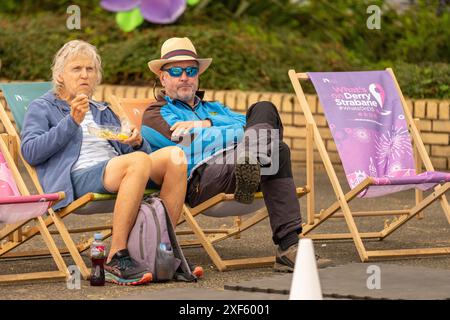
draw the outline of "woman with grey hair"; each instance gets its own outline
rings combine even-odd
[[[183,152],[178,147],[170,147],[151,152],[150,147],[135,127],[131,127],[130,136],[124,140],[108,140],[90,135],[88,131],[88,125],[111,125],[120,127],[121,123],[106,103],[93,101],[92,96],[101,79],[102,71],[100,58],[95,47],[85,41],[75,40],[67,43],[56,53],[52,69],[54,88],[30,104],[24,119],[21,150],[24,157],[30,164],[36,167],[39,178],[45,192],[64,191],[67,197],[53,208],[58,209],[66,206],[79,197],[89,192],[104,193],[118,193],[114,208],[112,244],[105,266],[106,281],[128,285],[140,284],[151,281],[151,274],[136,263],[130,256],[127,249],[128,236],[134,224],[145,187],[161,187],[160,196],[167,206],[172,223],[176,225],[185,199],[187,167]]]

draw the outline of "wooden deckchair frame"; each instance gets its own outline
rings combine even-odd
[[[68,269],[42,217],[42,216],[28,220],[27,223],[31,221],[36,222],[36,226],[37,232],[41,234],[44,241],[59,271],[34,272],[5,275],[0,275],[0,283],[36,280],[47,280],[52,279],[67,280],[70,276]],[[0,138],[0,149],[13,175],[13,176],[21,195],[31,195],[22,178],[14,160],[11,155],[13,150],[10,149],[13,145],[6,134],[2,134]],[[4,228],[9,228],[14,229],[10,236],[10,241],[18,241],[23,235],[19,226],[24,225],[24,222],[20,223],[6,225]],[[4,250],[4,246],[0,243],[0,255]],[[64,193],[60,191],[60,199],[64,199]],[[3,232],[3,228],[0,232]]]
[[[72,230],[68,230],[62,219],[88,203],[97,200],[103,200],[99,194],[89,193],[77,199],[69,205],[56,213],[51,209],[48,210],[49,217],[42,218],[42,226],[40,225],[29,228],[26,222],[9,225],[0,230],[0,240],[9,236],[9,241],[0,248],[0,258],[18,258],[25,257],[54,255],[54,252],[46,250],[34,250],[15,253],[9,252],[18,247],[39,233],[43,227],[47,228],[54,224],[57,230],[49,233],[58,234],[61,236],[66,248],[58,248],[59,254],[65,254],[69,253],[77,266],[83,279],[87,280],[90,276],[90,269],[86,265],[80,254],[82,252],[88,249],[93,241],[93,236],[76,244],[71,237],[70,233],[80,233],[96,231],[101,231],[104,240],[112,235],[112,225],[94,227],[80,228]],[[3,139],[8,142],[9,155],[14,162],[17,168],[19,161],[23,163],[34,185],[39,193],[44,193],[35,169],[24,160],[20,151],[21,140],[6,111],[5,107],[0,101],[0,120],[6,129],[6,134],[2,134]],[[19,174],[16,178],[17,183],[25,186],[23,179]]]
[[[275,256],[253,258],[231,259],[223,259],[215,249],[214,244],[231,237],[240,238],[240,234],[251,227],[262,221],[268,217],[267,209],[264,207],[252,213],[248,213],[249,217],[244,220],[239,216],[235,216],[235,226],[230,228],[220,229],[202,229],[194,217],[224,201],[234,201],[234,194],[229,194],[221,193],[192,208],[185,204],[183,208],[183,219],[179,224],[186,221],[191,230],[176,234],[194,234],[198,240],[190,241],[182,241],[183,246],[194,246],[201,245],[205,250],[220,272],[232,269],[242,268],[261,267],[275,264]],[[309,192],[308,187],[297,187],[296,191],[298,199]],[[255,199],[263,199],[262,192],[255,193]]]
[[[269,216],[265,207],[252,213],[246,214],[249,217],[242,221],[241,216],[236,216],[234,222],[234,227],[221,229],[203,229],[195,218],[197,216],[216,205],[225,201],[234,201],[234,194],[229,194],[221,193],[192,208],[186,204],[183,207],[182,217],[177,226],[185,222],[189,225],[190,230],[176,231],[178,236],[185,235],[193,235],[197,238],[194,240],[181,240],[180,244],[184,247],[202,246],[205,250],[212,261],[219,271],[224,271],[232,269],[258,267],[273,265],[275,261],[275,256],[235,259],[223,259],[219,254],[213,244],[232,237],[239,238],[242,232],[252,227]],[[116,97],[109,97],[114,101],[109,101],[116,114],[129,114],[131,108],[136,108],[143,112],[147,106],[149,106],[155,99],[146,99],[122,98],[115,101]],[[299,187],[296,194],[299,198],[307,193],[309,189],[306,187]],[[261,191],[255,195],[255,199],[263,199]]]
[[[387,250],[377,250],[367,251],[362,239],[375,239],[382,240],[398,229],[411,219],[418,215],[434,201],[439,200],[447,220],[450,224],[450,207],[444,193],[450,189],[450,183],[436,186],[431,194],[424,198],[421,191],[415,191],[416,203],[414,207],[402,210],[376,211],[352,212],[349,206],[350,201],[373,184],[373,179],[368,177],[352,190],[344,194],[312,113],[300,84],[300,80],[309,80],[307,73],[298,73],[290,69],[288,73],[300,105],[306,119],[306,151],[307,185],[312,189],[307,195],[307,222],[303,227],[302,236],[320,240],[339,240],[352,239],[362,262],[382,259],[450,254],[450,247],[422,248]],[[313,148],[315,144],[331,183],[337,200],[329,207],[316,214],[314,199],[314,158]],[[410,133],[413,138],[417,171],[421,173],[422,163],[428,171],[435,171],[416,126],[417,122],[412,116],[407,106],[399,85],[391,68],[386,68],[394,82],[401,100]],[[359,217],[381,216],[392,215],[399,216],[397,220],[386,226],[380,232],[366,232],[362,233],[358,230],[354,218]],[[335,217],[344,218],[350,233],[332,233],[312,234],[310,233],[327,220]]]

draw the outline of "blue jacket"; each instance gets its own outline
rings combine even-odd
[[[82,128],[73,119],[70,115],[70,106],[64,101],[57,98],[53,92],[49,91],[39,98],[31,102],[25,115],[21,137],[22,141],[21,148],[22,155],[28,163],[36,168],[41,185],[46,193],[51,193],[61,191],[65,192],[66,197],[55,205],[54,209],[62,208],[74,201],[74,192],[71,179],[71,171],[72,167],[78,159],[80,153],[82,141]],[[120,126],[120,121],[108,107],[103,111],[98,110],[91,102],[90,107],[95,123],[102,125],[111,125]],[[107,140],[119,154],[125,154],[139,150],[147,153],[151,152],[150,146],[144,141],[140,149],[134,150],[131,146],[114,141]]]
[[[165,100],[161,99],[149,107],[143,114],[142,133],[144,139],[148,141],[153,150],[176,145],[182,148],[186,155],[188,162],[188,176],[194,167],[216,153],[241,141],[243,136],[246,119],[245,115],[234,112],[219,102],[206,102],[197,98],[197,103],[194,108],[179,100],[174,100],[167,96],[163,96]],[[192,121],[205,120],[210,119],[212,126],[209,128],[195,128],[191,129],[190,134],[179,142],[175,142],[171,141],[171,134],[170,127],[176,123],[182,121]]]

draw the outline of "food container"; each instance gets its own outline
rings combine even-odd
[[[94,123],[93,125],[92,123],[87,125],[87,128],[90,135],[97,136],[97,137],[109,140],[119,140],[119,141],[128,139],[131,135],[131,132],[124,132],[121,127],[105,125],[98,125]]]

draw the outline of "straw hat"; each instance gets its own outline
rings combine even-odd
[[[212,62],[212,58],[205,58],[201,59],[197,57],[196,49],[190,40],[186,37],[182,38],[170,38],[164,42],[161,48],[161,59],[152,60],[147,63],[151,71],[158,75],[160,74],[160,70],[163,65],[174,62],[179,61],[197,61],[199,64],[199,74],[203,73],[209,66]]]

